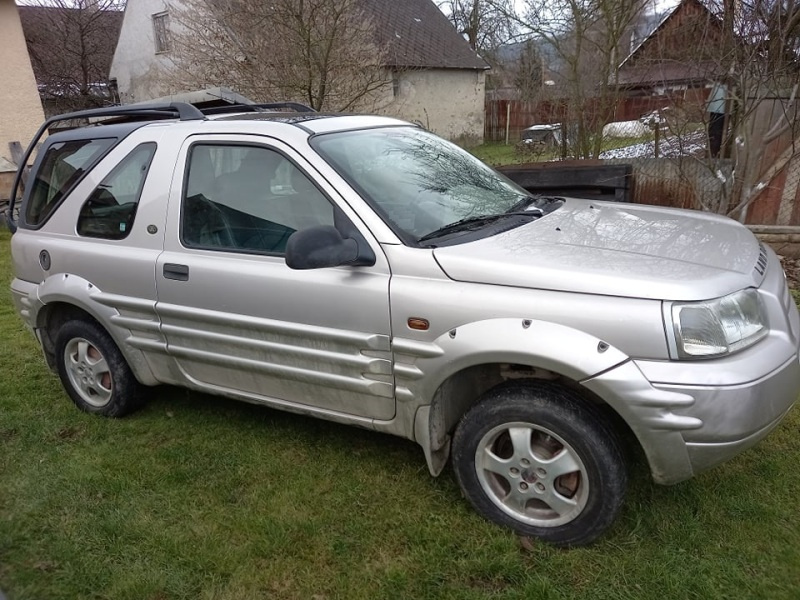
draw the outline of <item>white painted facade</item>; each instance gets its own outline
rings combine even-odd
[[[410,69],[395,73],[399,84],[389,88],[385,104],[375,112],[419,123],[427,129],[447,139],[463,141],[482,141],[484,131],[485,71],[466,69]]]
[[[482,140],[484,129],[485,70],[476,69],[411,68],[395,71],[396,85],[387,82],[383,92],[372,102],[368,111],[417,122],[434,132],[449,139],[471,142]],[[111,77],[116,79],[122,103],[141,102],[192,90],[167,89],[157,75],[171,68],[169,52],[158,54],[155,50],[152,16],[180,5],[182,0],[137,0],[128,2],[121,33],[111,68]],[[229,88],[230,82],[220,81],[208,83]],[[173,19],[169,26],[174,30],[176,24]]]
[[[172,64],[169,58],[169,52],[157,53],[153,25],[153,15],[169,12],[170,5],[176,3],[165,0],[135,0],[127,2],[122,28],[110,71],[110,78],[116,79],[122,103],[141,102],[166,95],[168,91],[159,80],[159,74],[170,69]]]
[[[0,112],[0,164],[7,164],[2,159],[10,160],[9,142],[19,141],[25,149],[45,119],[19,16],[14,0],[0,0],[0,68],[0,104],[3,108]]]

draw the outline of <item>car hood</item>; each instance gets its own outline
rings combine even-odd
[[[697,300],[713,298],[750,286],[758,286],[763,279],[763,267],[756,268],[762,248],[755,236],[744,226],[730,219],[705,213],[648,206],[568,199],[561,208],[529,224],[473,242],[434,249],[434,257],[448,277],[460,281],[618,296],[673,300]]]

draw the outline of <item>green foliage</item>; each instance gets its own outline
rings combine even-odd
[[[629,500],[617,525],[592,548],[564,551],[535,543],[528,553],[514,536],[479,519],[460,496],[449,469],[438,480],[428,476],[421,450],[413,443],[388,436],[171,388],[155,389],[145,410],[124,420],[101,419],[77,411],[47,368],[32,335],[22,326],[5,291],[0,298],[0,588],[12,599],[155,599],[358,598],[568,598],[640,600],[742,598],[794,599],[800,594],[800,470],[800,417],[795,410],[765,441],[728,464],[672,488],[651,484],[645,465],[636,461]],[[8,235],[0,233],[0,280],[5,287],[11,278]]]

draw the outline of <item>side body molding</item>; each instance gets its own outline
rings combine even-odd
[[[104,293],[89,281],[78,276],[60,273],[50,276],[35,289],[35,298],[30,298],[30,321],[39,335],[39,330],[45,327],[45,306],[60,302],[77,307],[89,314],[100,323],[113,338],[138,380],[145,385],[156,385],[160,382],[153,373],[148,362],[145,350],[166,353],[166,344],[161,334],[154,301],[143,299]]]

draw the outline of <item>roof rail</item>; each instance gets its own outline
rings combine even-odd
[[[304,104],[295,102],[275,102],[273,103],[251,104],[232,104],[223,106],[200,109],[204,115],[213,115],[226,114],[240,112],[262,112],[272,110],[285,109],[289,109],[295,112],[302,113],[317,112],[316,110]]]
[[[17,169],[11,190],[7,220],[9,228],[13,233],[17,228],[14,218],[13,211],[19,186],[23,172],[33,151],[43,135],[54,123],[71,120],[107,117],[148,117],[154,119],[162,119],[177,118],[182,121],[199,120],[205,119],[203,113],[193,105],[182,102],[174,102],[170,103],[162,103],[114,106],[76,111],[50,117],[41,125],[25,152]]]

